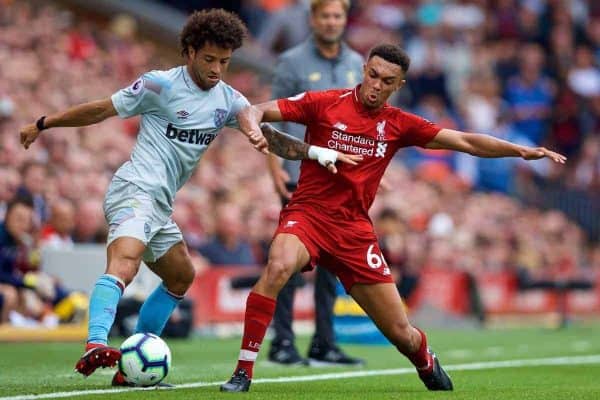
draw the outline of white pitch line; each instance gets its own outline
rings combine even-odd
[[[447,365],[443,368],[448,371],[460,371],[505,368],[568,365],[600,364],[600,354],[595,355],[528,359],[482,362]],[[253,384],[272,383],[284,383],[341,379],[358,378],[372,376],[398,375],[414,373],[414,368],[356,371],[298,376],[270,378],[263,378],[252,380]],[[34,394],[0,397],[0,400],[30,400],[51,399],[100,394],[111,394],[134,391],[157,390],[156,388],[124,388],[120,389],[102,389],[49,393],[36,395]],[[184,384],[179,384],[172,388],[158,389],[159,390],[171,390],[195,388],[221,385],[224,381],[216,382],[199,382]]]

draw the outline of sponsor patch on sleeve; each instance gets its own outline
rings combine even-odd
[[[144,87],[144,79],[142,78],[140,78],[133,83],[130,88],[132,93],[132,94],[137,95],[141,92]]]

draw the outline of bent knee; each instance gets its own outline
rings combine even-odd
[[[193,283],[195,276],[195,271],[190,262],[189,264],[184,267],[182,266],[178,272],[169,282],[164,282],[167,287],[170,291],[179,295],[184,295]]]
[[[130,284],[136,275],[138,270],[142,259],[124,256],[118,256],[120,257],[115,257],[110,261],[107,269],[107,273],[115,276],[122,280],[126,285]]]
[[[289,261],[287,262],[277,259],[270,259],[267,265],[265,273],[266,273],[267,282],[271,285],[278,287],[282,287],[286,284],[290,277],[295,271],[295,265]]]
[[[191,286],[194,280],[195,276],[195,270],[192,264],[190,263],[181,274],[180,273],[179,280],[180,284],[186,287],[186,290]]]

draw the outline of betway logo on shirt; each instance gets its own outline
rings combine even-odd
[[[378,158],[383,158],[387,150],[387,143],[362,136],[348,134],[337,130],[333,130],[331,136],[327,144],[329,148],[340,152],[368,156],[374,156]]]
[[[192,129],[186,130],[182,129],[178,129],[171,124],[173,123],[169,123],[166,130],[165,135],[168,139],[179,142],[184,143],[194,144],[207,145],[216,137],[215,133],[211,132],[203,131],[199,129]]]

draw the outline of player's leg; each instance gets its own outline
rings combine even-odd
[[[304,283],[304,279],[300,273],[294,273],[280,292],[277,298],[275,311],[271,327],[274,333],[274,337],[271,343],[268,356],[270,361],[286,365],[302,364],[306,362],[300,355],[295,344],[295,336],[292,328],[294,300],[296,289]],[[298,186],[292,182],[286,182],[286,189],[291,193],[295,191]],[[285,207],[289,202],[288,198],[281,196],[282,207]]]
[[[334,274],[322,267],[318,267],[316,273],[314,297],[315,303],[315,332],[312,339],[308,355],[308,359],[311,366],[326,366],[330,365],[351,366],[359,366],[364,364],[364,360],[348,356],[336,345],[333,327],[333,310],[336,297],[336,291],[337,279]]]
[[[109,232],[107,240],[107,268],[105,274],[98,279],[90,297],[89,308],[88,337],[85,354],[81,358],[76,365],[76,370],[86,376],[94,372],[97,367],[114,366],[120,357],[120,353],[118,349],[107,347],[108,333],[114,322],[117,305],[125,288],[133,279],[137,273],[148,242],[156,232],[157,228],[153,222],[154,208],[154,202],[151,196],[133,184],[115,177],[111,183],[105,197],[103,207],[109,227]]]
[[[137,323],[135,333],[151,333],[160,336],[172,313],[183,299],[185,294],[193,282],[195,271],[186,246],[182,239],[181,232],[171,220],[152,240],[148,245],[149,252],[162,255],[155,261],[145,261],[146,265],[161,278],[162,282],[158,286],[146,299],[140,309]],[[113,377],[112,386],[132,386],[118,370]],[[171,387],[168,383],[160,382],[158,386]],[[165,247],[169,249],[164,252]]]
[[[300,355],[295,345],[295,336],[292,328],[293,314],[294,298],[297,287],[302,285],[303,279],[300,273],[294,273],[280,292],[277,298],[275,311],[271,325],[274,335],[268,355],[269,360],[273,362],[285,365],[294,365],[306,362]]]
[[[221,391],[234,392],[248,391],[252,377],[254,365],[268,326],[273,316],[275,309],[276,299],[279,293],[294,272],[298,271],[311,261],[308,250],[297,236],[285,233],[280,233],[275,236],[269,252],[269,260],[258,281],[247,298],[244,325],[244,330],[240,353],[236,369],[231,379],[221,386]]]
[[[99,367],[113,367],[120,357],[120,352],[116,349],[107,347],[108,334],[114,322],[117,306],[125,288],[133,279],[137,273],[145,247],[144,243],[132,237],[119,237],[111,242],[107,249],[107,260],[108,264],[105,274],[99,277],[95,285],[90,298],[89,311],[88,334],[86,352],[76,364],[76,370],[86,376],[91,374]]]
[[[395,284],[390,283],[360,284],[356,283],[350,290],[350,294],[370,317],[382,332],[397,348],[403,354],[415,365],[421,379],[430,390],[452,390],[453,386],[451,380],[441,367],[436,356],[429,350],[425,333],[411,325],[408,320],[405,310]]]
[[[195,271],[185,243],[181,241],[174,245],[162,256],[154,262],[146,262],[147,266],[161,278],[162,282],[149,296],[144,302],[140,310],[137,326],[135,327],[136,332],[151,333],[160,336],[173,311],[183,299],[185,294],[191,285],[195,275]]]

